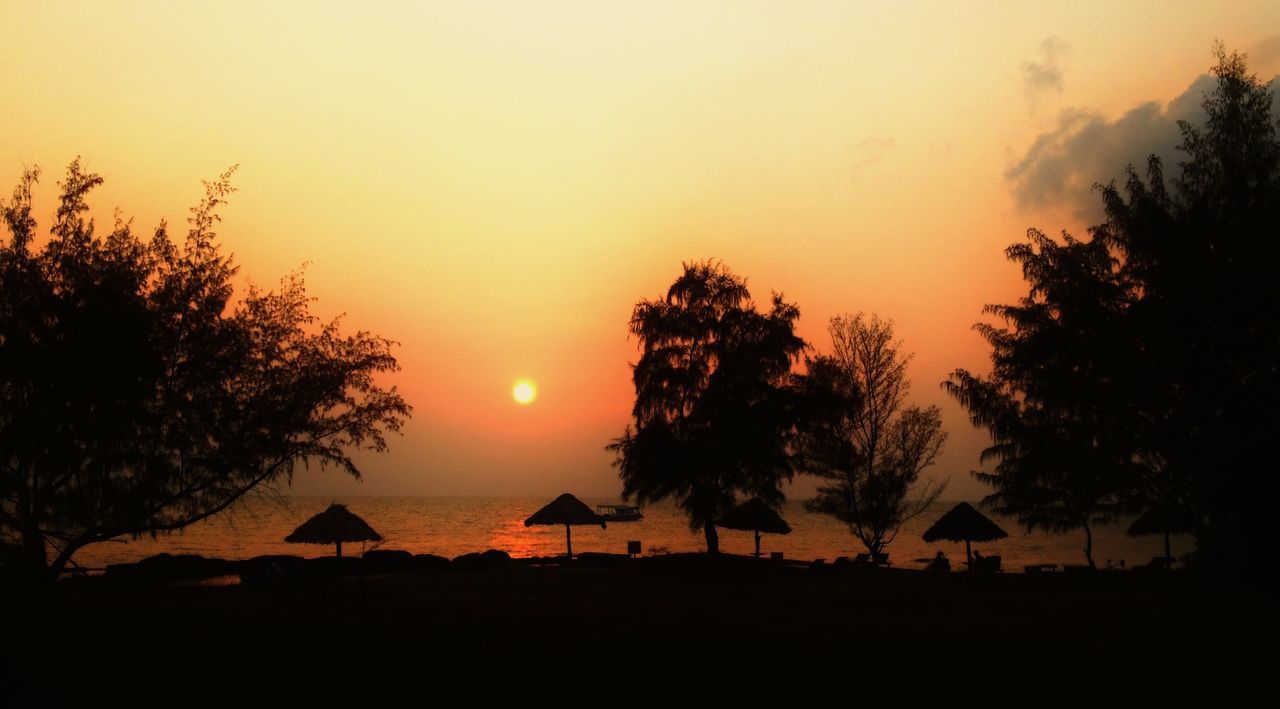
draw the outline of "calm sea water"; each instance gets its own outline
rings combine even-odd
[[[346,504],[385,538],[378,547],[453,557],[469,552],[498,548],[518,557],[564,554],[564,527],[525,527],[522,521],[552,498],[351,497],[337,500],[327,497],[285,497],[283,501],[248,500],[229,512],[170,535],[92,545],[78,552],[74,561],[85,567],[100,568],[110,564],[134,561],[162,552],[240,559],[266,554],[333,555],[332,546],[286,544],[283,540],[294,528],[335,501]],[[606,529],[582,526],[573,528],[573,551],[625,553],[628,540],[640,540],[645,553],[703,551],[704,537],[689,530],[686,519],[674,505],[646,506],[641,522],[610,523]],[[866,551],[844,525],[828,517],[807,512],[799,502],[789,502],[782,514],[794,528],[790,535],[763,535],[762,552],[780,551],[792,559],[834,558]],[[1010,535],[1007,539],[974,546],[986,555],[1000,554],[1006,569],[1017,570],[1032,563],[1084,564],[1083,534],[1025,534],[1013,520],[991,515]],[[920,535],[955,503],[941,502],[905,525],[888,550],[896,567],[919,568],[940,548],[955,562],[963,559],[964,543],[925,544]],[[1124,533],[1130,519],[1098,530],[1094,534],[1094,558],[1101,567],[1109,560],[1123,560],[1130,566],[1163,554],[1163,537],[1130,538]],[[746,555],[754,550],[752,533],[721,529],[722,550]],[[1189,538],[1173,537],[1174,556],[1190,551]],[[344,544],[344,554],[353,555],[374,545]],[[616,503],[614,499],[582,498],[589,505]]]

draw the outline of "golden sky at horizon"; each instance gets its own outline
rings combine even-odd
[[[638,354],[625,329],[634,302],[663,292],[687,259],[718,258],[748,280],[759,301],[777,289],[802,308],[801,332],[819,351],[827,348],[825,321],[839,312],[869,311],[894,319],[913,361],[913,402],[942,405],[951,441],[934,473],[952,476],[952,498],[977,498],[984,490],[968,476],[986,439],[937,386],[956,366],[986,371],[987,349],[971,328],[985,303],[1010,301],[1023,288],[1001,251],[1031,227],[1080,230],[1075,204],[1018,201],[1008,175],[1038,140],[1083,114],[1114,122],[1145,101],[1173,101],[1212,65],[1212,40],[1252,54],[1251,69],[1268,78],[1280,70],[1280,4],[1242,1],[1219,8],[1192,2],[923,3],[902,7],[856,3],[513,3],[421,4],[90,2],[0,5],[0,194],[7,196],[25,164],[44,168],[39,217],[46,226],[61,170],[77,154],[107,182],[92,198],[101,224],[118,205],[145,233],[163,216],[178,226],[201,193],[199,181],[241,164],[219,234],[247,278],[267,286],[304,262],[318,315],[348,314],[346,324],[400,341],[400,385],[416,414],[387,455],[362,457],[366,480],[359,486],[332,472],[300,471],[294,488],[318,494],[613,495],[621,488],[603,446],[627,424],[633,393],[628,365]],[[537,384],[536,402],[515,406],[511,386],[523,377]],[[1123,148],[1118,139],[1095,143],[1102,158]]]

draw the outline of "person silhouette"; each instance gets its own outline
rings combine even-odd
[[[929,564],[927,568],[931,571],[950,571],[951,566],[949,560],[946,556],[943,551],[939,550],[936,554],[934,558]]]

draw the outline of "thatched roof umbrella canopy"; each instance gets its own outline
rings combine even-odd
[[[760,557],[760,533],[788,534],[792,531],[789,524],[759,498],[753,498],[736,507],[716,521],[717,526],[735,530],[751,531],[755,532],[755,556]]]
[[[1170,504],[1161,504],[1153,507],[1134,521],[1127,531],[1128,536],[1143,536],[1155,534],[1163,534],[1165,545],[1165,558],[1171,558],[1170,533],[1184,533],[1191,532],[1194,527],[1194,522],[1190,511],[1181,506]]]
[[[1007,537],[1007,533],[987,517],[965,502],[961,502],[940,518],[921,536],[927,543],[939,540],[956,541],[964,541],[966,545],[966,561],[971,563],[970,545],[972,541],[986,542]]]
[[[347,510],[345,505],[335,503],[323,512],[312,517],[284,539],[289,543],[336,544],[336,556],[342,557],[342,543],[360,541],[382,541],[382,537],[361,518]]]
[[[566,551],[568,558],[572,560],[571,525],[590,525],[599,524],[602,529],[606,527],[605,520],[572,494],[564,493],[526,519],[524,523],[526,527],[537,525],[566,525]]]

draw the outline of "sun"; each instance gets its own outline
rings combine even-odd
[[[537,389],[533,382],[526,380],[518,380],[512,390],[512,397],[518,404],[525,405],[531,404],[535,399],[537,395]]]

